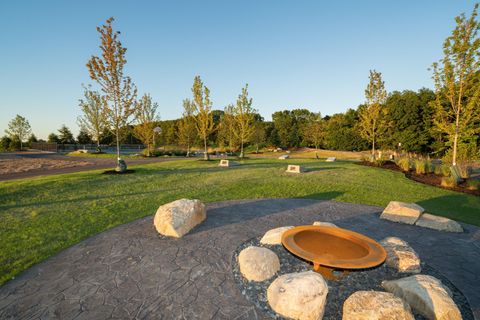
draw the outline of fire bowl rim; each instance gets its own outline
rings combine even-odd
[[[386,261],[387,254],[384,248],[376,241],[364,235],[347,229],[326,226],[305,225],[295,227],[284,232],[282,236],[282,244],[289,252],[316,265],[324,266],[330,268],[349,270],[373,268],[380,265]],[[330,235],[337,236],[350,241],[355,240],[356,244],[367,249],[368,253],[365,257],[351,259],[332,259],[332,256],[319,256],[311,252],[304,249],[295,242],[294,238],[299,232],[310,231],[326,233]]]

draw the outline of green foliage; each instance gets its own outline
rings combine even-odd
[[[401,157],[403,158],[399,158],[396,163],[403,171],[408,172],[410,170],[411,166],[411,162],[409,158],[407,157]]]
[[[8,129],[5,130],[5,133],[14,141],[19,141],[20,145],[18,149],[22,149],[23,145],[23,141],[28,138],[31,133],[31,128],[29,122],[23,117],[17,114],[15,118],[11,120],[8,124]]]
[[[418,174],[424,174],[428,173],[429,169],[429,161],[424,159],[415,159],[415,172]]]
[[[454,177],[450,176],[443,176],[441,180],[441,186],[449,188],[452,188],[456,186],[457,184],[457,183]]]
[[[78,135],[77,136],[77,140],[79,144],[90,144],[93,142],[92,138],[88,132],[84,129],[81,129]]]
[[[480,188],[480,180],[474,179],[470,179],[466,181],[467,185],[467,188],[470,190],[479,190]]]
[[[0,151],[6,152],[4,151],[10,151],[10,146],[12,142],[12,140],[11,138],[7,136],[2,136],[4,137],[0,138]]]
[[[52,143],[59,143],[60,141],[58,135],[55,134],[55,133],[51,133],[48,135],[47,142]]]
[[[59,132],[58,139],[58,143],[67,144],[74,144],[75,142],[75,140],[72,133],[68,127],[65,126],[67,125],[62,125],[62,127],[57,131]]]
[[[367,150],[369,146],[368,142],[360,136],[359,131],[356,127],[358,122],[358,111],[349,108],[345,113],[334,114],[334,115],[325,119],[325,135],[324,140],[326,149],[334,150],[357,151]]]

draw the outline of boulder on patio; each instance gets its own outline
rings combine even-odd
[[[343,304],[343,320],[407,320],[414,320],[410,306],[400,298],[388,292],[372,291],[358,291],[349,296]]]
[[[394,237],[388,237],[380,241],[380,243],[385,249],[387,253],[386,264],[388,266],[395,269],[399,272],[404,273],[421,273],[421,268],[420,259],[414,249],[410,247],[408,243],[400,238]]]
[[[292,226],[284,226],[286,227],[281,227],[272,229],[267,231],[261,239],[260,242],[262,244],[277,245],[281,244],[281,239],[284,232],[294,227]]]
[[[414,203],[407,203],[396,201],[391,201],[388,205],[384,210],[380,217],[382,219],[390,220],[390,221],[403,223],[412,225],[418,220],[420,216],[424,211],[422,207]]]
[[[157,231],[162,235],[176,237],[181,237],[187,233],[197,225],[206,219],[206,209],[204,204],[198,200],[180,199],[164,205],[160,206],[157,211],[154,218],[154,224]]]
[[[395,280],[382,282],[382,287],[386,290],[401,298],[410,305],[411,308],[428,319],[449,320],[458,320],[462,319],[460,311],[450,295],[450,291],[436,278],[428,275],[417,275]]]
[[[339,227],[334,224],[329,222],[316,221],[312,223],[314,224],[312,225],[317,226],[325,226],[338,228]]]
[[[326,300],[328,292],[328,288],[327,284],[321,275],[312,271],[286,274],[279,277],[272,282],[267,291],[267,297],[270,307],[277,313],[287,318],[303,320],[317,320],[322,319],[325,310]]]
[[[301,173],[305,171],[304,168],[299,165],[288,165],[286,172],[289,173]]]
[[[447,218],[434,215],[426,213],[424,213],[418,220],[416,223],[417,226],[433,229],[440,231],[453,232],[463,232],[463,228],[459,223],[453,220]]]
[[[270,249],[254,246],[250,246],[241,251],[238,257],[240,271],[245,278],[250,281],[263,281],[272,277],[280,268],[280,264],[278,256]]]

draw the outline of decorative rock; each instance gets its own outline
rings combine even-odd
[[[388,220],[395,222],[398,222],[413,225],[424,211],[422,207],[414,203],[407,203],[396,201],[391,201],[388,205],[384,210],[380,217],[380,218]]]
[[[284,232],[294,227],[292,226],[284,226],[286,227],[281,227],[269,230],[264,235],[261,239],[260,242],[262,244],[277,245],[281,244],[281,239]]]
[[[336,161],[336,157],[328,157],[326,160],[326,162],[335,162]]]
[[[424,213],[418,220],[415,225],[419,226],[424,227],[441,231],[452,232],[463,232],[462,226],[457,222],[453,220],[447,218],[434,215],[426,213]]]
[[[328,222],[315,221],[314,223],[313,221],[313,225],[318,226],[325,226],[338,228],[335,224]]]
[[[417,275],[395,280],[382,282],[382,286],[388,291],[401,298],[411,306],[414,310],[428,319],[447,320],[453,320],[462,319],[461,313],[451,297],[448,289],[439,280],[434,277],[426,275]]]
[[[116,165],[115,171],[120,172],[120,173],[125,172],[127,171],[127,167],[126,162],[122,159],[118,158],[117,163],[117,167]]]
[[[420,260],[418,256],[414,250],[410,247],[408,243],[403,240],[399,238],[393,237],[388,237],[380,241],[380,244],[386,249],[387,255],[386,262],[387,266],[391,267],[395,269],[399,272],[406,273],[417,273],[421,272]]]
[[[358,291],[349,296],[343,304],[343,320],[414,320],[410,306],[401,299],[391,293],[376,291]]]
[[[245,278],[250,281],[263,281],[272,277],[280,268],[280,264],[278,256],[274,252],[269,249],[260,247],[250,246],[241,251],[238,257],[240,271]]]
[[[289,173],[300,173],[304,172],[304,170],[301,166],[297,165],[288,165],[286,172]]]
[[[219,164],[220,167],[229,167],[238,165],[238,163],[234,161],[226,160],[221,160]]]
[[[279,277],[272,282],[267,291],[267,296],[268,302],[272,309],[279,314],[287,318],[303,320],[317,320],[322,319],[325,309],[326,298],[328,293],[328,288],[327,284],[321,275],[312,271],[286,274]]]
[[[181,237],[188,232],[194,227],[206,219],[206,212],[205,205],[198,200],[180,199],[164,205],[160,206],[157,211],[154,218],[154,224],[158,232],[163,235],[175,237]]]
[[[283,156],[278,157],[278,159],[283,160],[285,160],[289,158],[289,155],[287,154],[285,155],[281,155]]]

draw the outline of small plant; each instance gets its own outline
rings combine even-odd
[[[472,173],[472,167],[468,165],[464,164],[460,165],[458,165],[458,167],[461,178],[466,179],[470,178],[470,177]]]
[[[480,180],[472,179],[468,179],[466,183],[467,183],[467,189],[472,190],[479,190],[480,188]]]
[[[402,157],[404,158],[400,158],[397,162],[397,165],[404,171],[409,171],[410,169],[410,159],[406,157]]]
[[[449,167],[445,165],[439,164],[438,164],[434,166],[434,173],[439,176],[448,177],[451,175],[451,172]]]
[[[417,174],[426,174],[428,171],[429,162],[428,160],[416,159],[415,162],[415,170]]]
[[[453,177],[449,176],[448,176],[441,178],[441,186],[443,187],[452,188],[456,186],[456,181]]]

